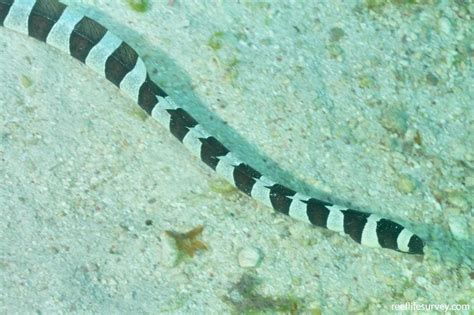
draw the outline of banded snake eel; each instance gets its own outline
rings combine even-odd
[[[337,232],[348,234],[355,241],[365,246],[386,248],[412,254],[423,254],[424,242],[421,238],[399,224],[376,215],[339,206],[299,193],[276,182],[245,163],[202,127],[193,117],[180,107],[157,85],[151,80],[144,63],[135,50],[103,26],[80,12],[55,0],[0,0],[0,25],[35,38],[59,49],[84,63],[111,82],[132,99],[148,114],[166,128],[196,156],[241,191],[277,211],[299,220]]]

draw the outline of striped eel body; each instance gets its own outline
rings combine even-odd
[[[35,38],[59,49],[86,64],[98,73],[104,76],[137,103],[145,111],[165,127],[196,156],[241,191],[277,211],[299,220],[334,231],[347,234],[355,241],[367,246],[387,248],[411,254],[423,254],[424,243],[421,238],[399,224],[376,215],[339,206],[304,195],[273,181],[245,163],[202,127],[194,118],[183,109],[175,104],[165,92],[150,79],[144,63],[135,50],[100,24],[81,13],[55,0],[0,0],[0,25]]]

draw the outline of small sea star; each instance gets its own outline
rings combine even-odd
[[[165,231],[167,235],[174,239],[176,243],[176,246],[179,252],[184,253],[191,257],[193,257],[197,250],[207,250],[208,248],[206,244],[201,241],[196,239],[202,232],[204,227],[200,225],[187,232],[181,233],[169,230]]]

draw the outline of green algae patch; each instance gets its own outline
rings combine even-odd
[[[145,111],[138,107],[135,107],[129,111],[130,115],[133,117],[138,119],[139,120],[144,122],[145,121],[150,117]]]
[[[20,77],[20,81],[21,85],[25,88],[28,88],[32,86],[33,85],[33,81],[27,76],[25,75],[21,75]]]
[[[228,196],[233,196],[239,193],[238,189],[226,181],[221,179],[217,179],[219,180],[212,181],[209,183],[209,187],[211,191],[218,193],[227,197]]]
[[[238,72],[238,65],[240,61],[239,60],[236,56],[232,56],[230,60],[228,60],[225,66],[226,66],[226,71],[225,76],[226,80],[227,80],[232,83],[237,79],[239,73]]]
[[[264,296],[258,293],[258,287],[261,283],[260,279],[250,273],[244,273],[238,282],[229,290],[229,294],[222,299],[233,307],[235,312],[239,314],[273,314],[278,313],[293,314],[297,314],[300,312],[299,307],[302,303],[297,299],[291,296],[283,297]]]
[[[400,9],[404,10],[406,9],[411,10],[411,8],[417,8],[421,6],[432,5],[436,4],[435,0],[364,0],[363,6],[369,10],[374,12],[378,12],[382,11],[385,7],[392,6],[396,8],[396,9]]]
[[[127,0],[128,5],[135,11],[138,12],[142,13],[146,12],[149,8],[149,1],[147,0]]]
[[[212,34],[208,41],[208,45],[212,50],[216,51],[221,49],[223,44],[223,40],[224,32],[220,31],[217,31]]]

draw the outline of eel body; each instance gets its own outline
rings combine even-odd
[[[195,155],[215,171],[244,193],[281,213],[302,221],[337,232],[348,234],[356,242],[366,246],[386,248],[412,254],[423,254],[424,243],[421,238],[394,221],[372,214],[332,204],[300,193],[276,182],[248,165],[203,128],[190,114],[180,107],[156,84],[151,80],[143,61],[134,49],[103,26],[80,12],[55,0],[0,0],[0,25],[17,32],[30,36],[57,48],[86,64],[95,71],[106,78],[132,99],[146,112],[166,128]]]

